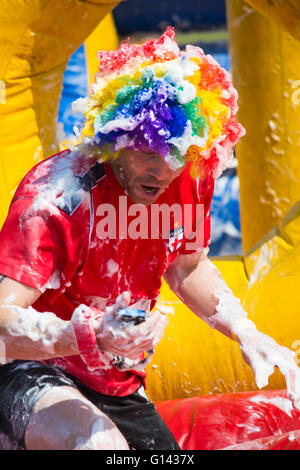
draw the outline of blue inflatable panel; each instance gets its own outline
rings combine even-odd
[[[211,242],[209,256],[218,256],[232,254],[242,254],[240,219],[239,196],[239,181],[235,167],[224,172],[223,175],[216,180],[214,194],[211,207]]]
[[[211,54],[218,62],[220,65],[228,71],[230,70],[230,57],[228,52],[226,51],[227,52],[223,52],[213,53]],[[202,47],[205,53],[210,53],[207,47],[206,49],[204,44],[203,47]]]
[[[83,118],[83,114],[72,114],[72,103],[79,98],[87,96],[88,90],[87,68],[84,45],[82,45],[71,57],[64,74],[62,95],[61,97],[58,118],[58,122],[62,124],[64,132],[67,138],[75,135],[73,131],[74,126],[80,126]]]

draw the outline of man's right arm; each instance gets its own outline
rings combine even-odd
[[[39,312],[31,307],[41,294],[39,290],[25,285],[0,274],[0,338],[5,344],[6,359],[43,360],[59,357],[70,356],[79,354],[77,343],[71,321],[64,321],[51,312]],[[140,358],[141,354],[153,349],[162,336],[167,324],[167,317],[156,310],[145,322],[135,326],[122,327],[112,313],[104,316],[103,320],[95,324],[95,332],[99,348],[112,354],[124,356],[134,360]],[[121,306],[117,302],[113,308]]]
[[[41,294],[39,290],[32,288],[0,274],[0,340],[4,342],[6,360],[18,359],[37,360],[47,359],[78,354],[76,341],[72,327],[70,322],[62,320],[53,313],[39,312],[31,307]]]

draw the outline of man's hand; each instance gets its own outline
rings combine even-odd
[[[293,359],[294,355],[292,351],[285,347],[278,345],[275,340],[253,328],[246,328],[241,330],[237,335],[237,339],[244,359],[254,372],[256,383],[259,388],[265,387],[268,383],[269,376],[274,372],[274,367],[278,367],[285,378],[287,387],[287,395],[291,400],[296,408],[300,409],[300,370]]]
[[[158,310],[148,316],[144,322],[137,325],[126,325],[120,323],[116,317],[116,313],[119,308],[124,308],[128,306],[130,302],[130,296],[125,292],[118,300],[114,306],[109,308],[100,323],[95,326],[98,343],[101,350],[117,356],[125,357],[134,361],[140,361],[142,356],[145,352],[153,350],[162,337],[164,333],[167,322],[167,316],[161,314]]]

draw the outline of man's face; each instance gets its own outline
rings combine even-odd
[[[139,151],[127,149],[123,149],[116,160],[111,163],[112,170],[117,180],[125,190],[130,198],[136,203],[148,205],[156,201],[161,194],[166,190],[169,185],[183,170],[184,166],[176,170],[171,170],[163,157],[154,153],[148,153],[145,151]]]

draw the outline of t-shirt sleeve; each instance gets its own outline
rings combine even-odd
[[[6,220],[0,233],[0,273],[24,284],[37,289],[43,292],[46,288],[57,289],[69,278],[76,269],[82,253],[82,237],[76,236],[76,229],[69,215],[56,207],[49,204],[45,208],[33,209],[33,198],[24,196],[13,200]]]
[[[185,227],[187,227],[187,232],[185,240],[180,250],[179,254],[189,254],[200,251],[209,246],[211,238],[211,205],[214,189],[214,178],[208,178],[203,181],[199,179],[195,179],[195,203],[191,209],[191,213],[189,217],[192,221],[190,229],[188,231],[189,224],[185,219]]]

